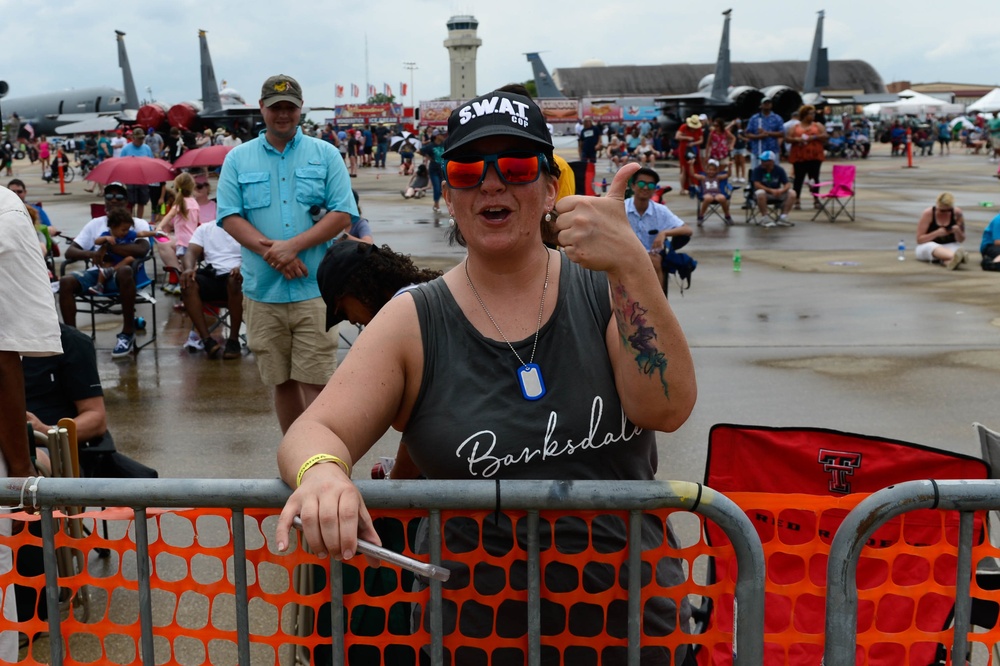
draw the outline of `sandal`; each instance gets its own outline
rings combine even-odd
[[[215,358],[220,349],[220,343],[212,337],[208,337],[203,340],[204,349],[206,353],[209,358]]]

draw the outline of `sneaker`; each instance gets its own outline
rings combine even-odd
[[[783,214],[779,216],[776,225],[784,227],[790,227],[794,226],[794,222],[790,221],[787,215]]]
[[[768,219],[762,223],[762,226],[766,228],[773,228],[778,226],[778,225],[775,221],[771,219]]]
[[[734,222],[733,218],[731,216],[727,216],[724,218],[724,222],[726,226],[731,226],[735,223]]]
[[[185,349],[192,353],[203,351],[205,347],[203,342],[198,334],[194,331],[190,331],[188,338],[183,347]]]
[[[134,335],[130,334],[121,333],[118,334],[115,346],[111,354],[113,359],[127,356],[134,350]]]
[[[946,264],[946,268],[949,270],[956,270],[961,263],[963,263],[963,259],[964,251],[960,250],[956,250],[952,257]]]
[[[702,216],[698,216],[697,219],[697,226],[701,227],[704,223],[704,217]]]
[[[104,284],[98,283],[88,288],[88,293],[94,295],[104,295]]]
[[[228,339],[225,344],[223,355],[223,359],[228,360],[242,358],[242,348],[240,342],[234,339]]]

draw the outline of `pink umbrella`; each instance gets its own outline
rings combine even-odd
[[[85,180],[96,182],[104,185],[114,182],[120,182],[127,185],[142,185],[170,181],[174,176],[174,169],[169,162],[160,159],[145,157],[120,157],[105,159],[86,176]]]
[[[232,150],[233,146],[218,145],[213,145],[188,151],[182,154],[176,161],[173,166],[177,168],[204,167],[213,167],[222,165],[228,152]]]

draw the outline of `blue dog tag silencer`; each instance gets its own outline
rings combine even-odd
[[[539,366],[534,363],[529,363],[518,369],[518,379],[523,397],[527,400],[532,401],[537,400],[544,396],[546,391]]]

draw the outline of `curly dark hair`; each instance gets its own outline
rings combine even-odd
[[[375,248],[360,267],[354,271],[346,283],[343,294],[355,297],[375,314],[403,287],[430,281],[442,275],[440,271],[421,268],[415,265],[409,255],[404,255],[394,252],[387,244]]]

